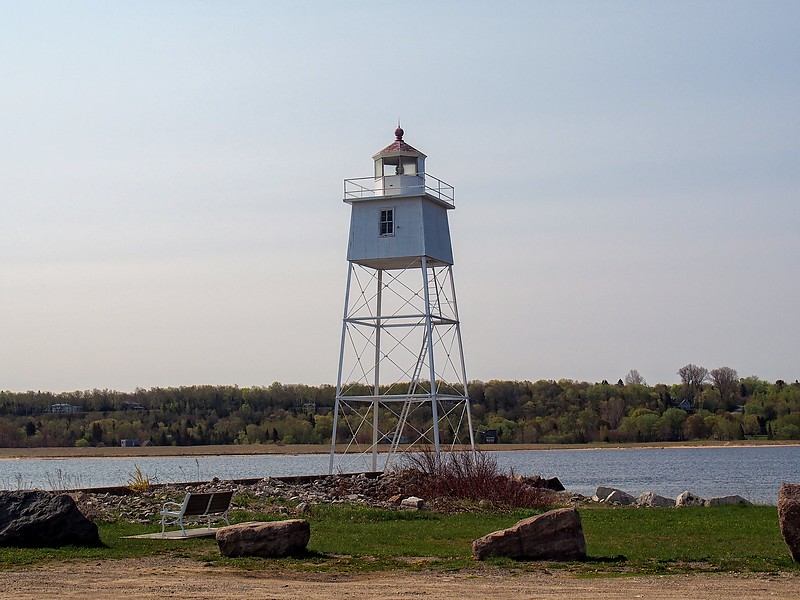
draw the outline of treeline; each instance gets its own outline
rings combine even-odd
[[[616,383],[592,383],[572,381],[474,381],[469,384],[473,423],[477,431],[497,430],[500,443],[567,443],[763,439],[800,440],[800,383],[768,382],[755,377],[738,378],[734,369],[708,371],[688,364],[679,384],[650,386],[634,371]],[[286,385],[275,383],[267,387],[205,386],[141,389],[131,393],[103,390],[62,393],[38,392],[0,392],[0,447],[118,446],[124,438],[161,445],[249,444],[256,443],[329,443],[332,435],[335,389],[331,386]]]
[[[213,444],[286,443],[322,443],[330,441],[335,390],[332,386],[285,385],[275,383],[268,387],[204,386],[140,389],[132,393],[104,390],[80,391],[56,394],[49,392],[0,392],[0,447],[42,446],[46,447],[119,445],[124,438],[155,444],[184,446]]]

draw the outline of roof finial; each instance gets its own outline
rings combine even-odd
[[[402,141],[403,136],[404,132],[400,125],[400,118],[398,117],[397,129],[395,131],[396,141]]]

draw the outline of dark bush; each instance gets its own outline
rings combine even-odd
[[[483,501],[493,508],[547,508],[555,502],[555,496],[551,491],[538,486],[541,479],[518,477],[512,472],[506,473],[500,470],[495,459],[486,453],[466,451],[444,452],[438,455],[434,451],[427,450],[406,455],[405,460],[393,475],[398,483],[397,493],[421,497],[434,508],[444,510],[467,508],[470,503],[476,504]]]

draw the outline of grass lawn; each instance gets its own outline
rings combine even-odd
[[[48,549],[0,548],[0,569],[17,568],[49,561],[106,559],[160,555],[191,558],[208,563],[240,566],[245,569],[287,569],[333,571],[360,571],[390,569],[482,569],[511,568],[524,570],[563,569],[586,575],[640,574],[714,571],[797,572],[779,532],[776,507],[759,506],[668,509],[580,508],[589,559],[578,563],[529,563],[498,559],[476,564],[471,558],[471,540],[493,531],[504,528],[534,513],[522,511],[511,514],[475,513],[444,515],[427,512],[399,512],[344,505],[316,506],[310,519],[312,534],[307,553],[300,557],[276,560],[221,558],[213,537],[179,541],[124,539],[123,536],[159,531],[161,526],[118,523],[100,523],[99,528],[105,547]],[[240,511],[232,514],[234,522],[262,519],[259,514]]]

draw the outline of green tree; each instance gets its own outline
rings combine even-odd
[[[754,414],[746,414],[742,421],[742,427],[745,435],[752,436],[756,436],[761,435],[762,429],[760,420],[758,416]]]
[[[631,413],[631,417],[635,420],[637,435],[636,441],[646,442],[658,440],[658,430],[659,416],[656,412],[646,408],[638,408]]]
[[[688,417],[686,412],[677,408],[669,408],[660,417],[656,425],[657,432],[660,439],[666,441],[679,441],[683,439],[684,430],[683,429],[684,424]]]
[[[706,439],[708,436],[710,431],[706,425],[704,416],[698,413],[687,416],[682,427],[683,431],[683,439],[688,440]]]

